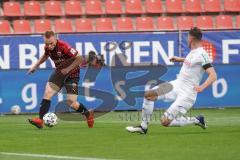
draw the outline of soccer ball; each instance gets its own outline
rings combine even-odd
[[[15,105],[11,107],[11,113],[16,115],[20,114],[21,110],[20,106],[16,105]]]
[[[55,113],[48,112],[50,113],[45,114],[43,118],[44,123],[46,126],[51,127],[55,126],[57,123],[58,118]]]

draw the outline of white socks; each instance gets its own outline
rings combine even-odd
[[[176,118],[172,120],[172,121],[169,125],[169,127],[179,127],[187,125],[196,124],[200,122],[194,117],[186,117],[182,116],[177,118]]]
[[[147,129],[148,125],[148,124],[150,121],[151,116],[153,112],[154,106],[154,101],[150,101],[145,98],[144,98],[143,102],[142,111],[142,119],[141,126],[143,129]]]

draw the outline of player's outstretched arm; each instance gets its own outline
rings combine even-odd
[[[198,92],[201,92],[209,86],[216,80],[217,80],[217,75],[215,71],[214,67],[209,67],[211,68],[206,69],[207,74],[208,72],[208,77],[205,82],[201,85],[199,86],[195,86],[195,90]]]
[[[77,54],[74,58],[73,56],[74,60],[68,67],[67,67],[61,70],[61,73],[65,75],[67,74],[72,70],[78,66],[82,63],[83,59],[81,55]]]
[[[38,62],[33,65],[28,71],[27,74],[31,74],[34,73],[35,70],[44,62],[48,59],[49,55],[44,54],[42,57],[41,55],[41,57],[38,61]]]
[[[184,62],[185,58],[174,56],[170,58],[170,61],[173,62]]]

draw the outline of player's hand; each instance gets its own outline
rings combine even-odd
[[[179,57],[175,56],[174,56],[170,58],[170,62],[179,62],[180,61]]]
[[[28,75],[29,73],[29,75],[34,73],[36,69],[37,68],[33,67],[29,69],[27,73]]]
[[[201,86],[195,86],[194,89],[196,91],[199,93],[203,91],[205,89]]]
[[[68,68],[65,68],[61,70],[61,73],[64,75],[66,75],[70,72]]]

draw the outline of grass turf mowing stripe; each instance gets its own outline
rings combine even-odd
[[[109,159],[95,158],[85,157],[81,157],[65,156],[54,155],[38,154],[22,153],[16,153],[4,152],[0,152],[0,155],[13,156],[18,156],[29,157],[44,158],[59,159],[77,160],[111,160]]]

